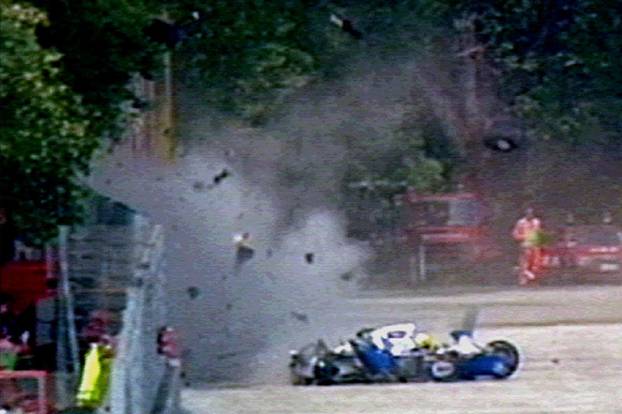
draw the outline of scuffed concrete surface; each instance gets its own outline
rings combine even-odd
[[[519,345],[524,357],[522,367],[516,376],[506,381],[488,381],[441,384],[429,383],[421,384],[376,385],[321,387],[297,387],[281,384],[246,386],[207,384],[183,391],[184,409],[195,414],[359,414],[363,413],[396,414],[521,413],[526,414],[577,413],[622,413],[622,287],[605,286],[601,287],[562,288],[535,290],[516,289],[479,294],[409,297],[407,293],[390,297],[369,295],[361,299],[350,299],[349,311],[341,315],[337,324],[344,335],[352,333],[355,326],[392,320],[420,320],[438,334],[446,328],[459,323],[464,310],[475,305],[479,308],[477,339],[484,342],[496,338],[507,338]],[[273,362],[284,369],[288,357],[284,354],[281,360]],[[337,329],[327,327],[326,337],[330,337]]]

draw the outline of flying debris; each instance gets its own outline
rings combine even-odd
[[[253,258],[255,251],[250,244],[250,233],[246,232],[241,234],[237,234],[233,237],[233,241],[236,248],[236,252],[235,273],[238,274],[241,269],[242,265]]]
[[[217,359],[221,360],[224,359],[231,358],[236,356],[239,354],[236,352],[230,352],[226,353],[220,354],[217,355]]]
[[[180,374],[180,378],[185,381],[183,382],[185,387],[189,387],[191,386],[191,382],[187,380],[187,375],[185,371],[182,371]]]
[[[193,189],[196,191],[203,191],[206,187],[205,183],[202,181],[196,181],[193,185]]]
[[[343,18],[335,14],[331,14],[330,18],[330,22],[334,24],[338,27],[343,31],[349,34],[356,39],[362,39],[362,32],[361,32],[355,28],[350,20],[346,18]]]
[[[196,299],[200,294],[200,290],[198,287],[194,286],[191,286],[186,289],[189,298],[192,300]]]
[[[214,185],[218,185],[220,182],[232,174],[225,168],[220,173],[213,177],[213,181]]]
[[[612,224],[613,220],[613,218],[610,212],[608,211],[604,211],[603,214],[602,219],[602,223],[605,224]]]
[[[344,281],[349,281],[353,279],[354,278],[354,274],[351,272],[346,272],[340,275],[340,279]]]
[[[235,151],[231,149],[228,149],[224,151],[225,158],[229,159],[233,159],[235,156]]]
[[[512,151],[518,148],[518,144],[516,142],[513,138],[497,136],[495,137],[491,137],[484,139],[484,145],[488,148],[495,151],[507,153]]]
[[[306,253],[305,256],[305,261],[309,264],[313,263],[314,259],[314,253]]]
[[[172,22],[159,18],[154,18],[148,26],[144,30],[145,35],[155,42],[166,45],[170,49],[175,48],[178,44],[192,36],[200,34],[202,23],[206,20],[207,16],[202,16],[196,11],[191,13],[192,20],[188,22]]]
[[[301,322],[305,323],[309,323],[309,319],[307,315],[306,314],[292,311],[291,314],[292,317]]]

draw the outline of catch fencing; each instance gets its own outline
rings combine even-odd
[[[117,414],[134,414],[138,413],[169,414],[176,412],[178,405],[180,367],[173,366],[165,356],[158,354],[157,345],[158,332],[166,323],[164,283],[165,279],[162,270],[164,247],[164,235],[161,225],[152,225],[142,217],[136,215],[135,224],[135,255],[136,263],[130,285],[127,290],[127,306],[123,312],[122,329],[119,337],[118,350],[113,367],[109,403],[110,412]]]
[[[75,404],[76,391],[81,370],[76,335],[83,330],[94,311],[106,310],[114,322],[110,332],[116,339],[116,350],[112,368],[108,398],[99,411],[118,414],[171,414],[177,412],[180,387],[180,369],[165,356],[158,353],[158,333],[167,323],[165,287],[165,275],[163,271],[164,249],[164,234],[162,226],[152,223],[144,217],[116,203],[104,200],[94,223],[69,232],[62,228],[60,240],[59,258],[64,289],[60,292],[57,347],[56,398],[57,403],[64,408]]]

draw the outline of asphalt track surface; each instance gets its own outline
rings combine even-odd
[[[330,387],[293,387],[266,377],[266,383],[246,384],[202,384],[185,390],[182,397],[185,411],[198,414],[290,414],[345,414],[380,413],[410,414],[507,413],[541,414],[558,413],[622,413],[622,286],[583,286],[549,288],[493,290],[487,292],[462,294],[449,292],[438,295],[414,295],[408,291],[376,292],[350,299],[350,313],[341,314],[344,329],[354,320],[366,319],[373,323],[391,318],[397,321],[406,320],[417,312],[435,332],[457,323],[456,316],[477,309],[477,338],[481,341],[497,338],[507,338],[519,345],[525,359],[517,375],[506,381],[485,381],[444,384],[431,383],[415,384],[334,386]],[[285,354],[281,363],[285,366],[287,358]]]

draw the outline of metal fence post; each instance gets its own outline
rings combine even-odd
[[[67,249],[69,228],[68,226],[59,226],[58,243],[58,252],[60,284],[61,288],[59,298],[59,323],[57,327],[57,338],[58,336],[57,349],[58,363],[60,363],[60,369],[69,374],[67,367],[67,347],[71,363],[71,381],[68,382],[73,386],[80,373],[79,348],[77,338],[75,319],[73,296],[71,289],[69,278],[68,257]],[[67,398],[67,389],[60,390],[63,398]]]
[[[161,271],[164,245],[164,237],[161,226],[152,225],[140,216],[136,216],[133,224],[134,230],[134,242],[133,263],[129,279],[130,285],[127,289],[127,301],[123,316],[123,324],[116,358],[113,367],[112,381],[110,393],[111,411],[116,414],[143,414],[163,413],[172,414],[178,406],[179,381],[175,381],[179,375],[178,369],[169,369],[165,364],[166,358],[158,354],[156,348],[157,331],[165,323],[164,277]],[[161,403],[163,397],[167,397],[165,405]],[[159,395],[165,390],[166,396]]]

